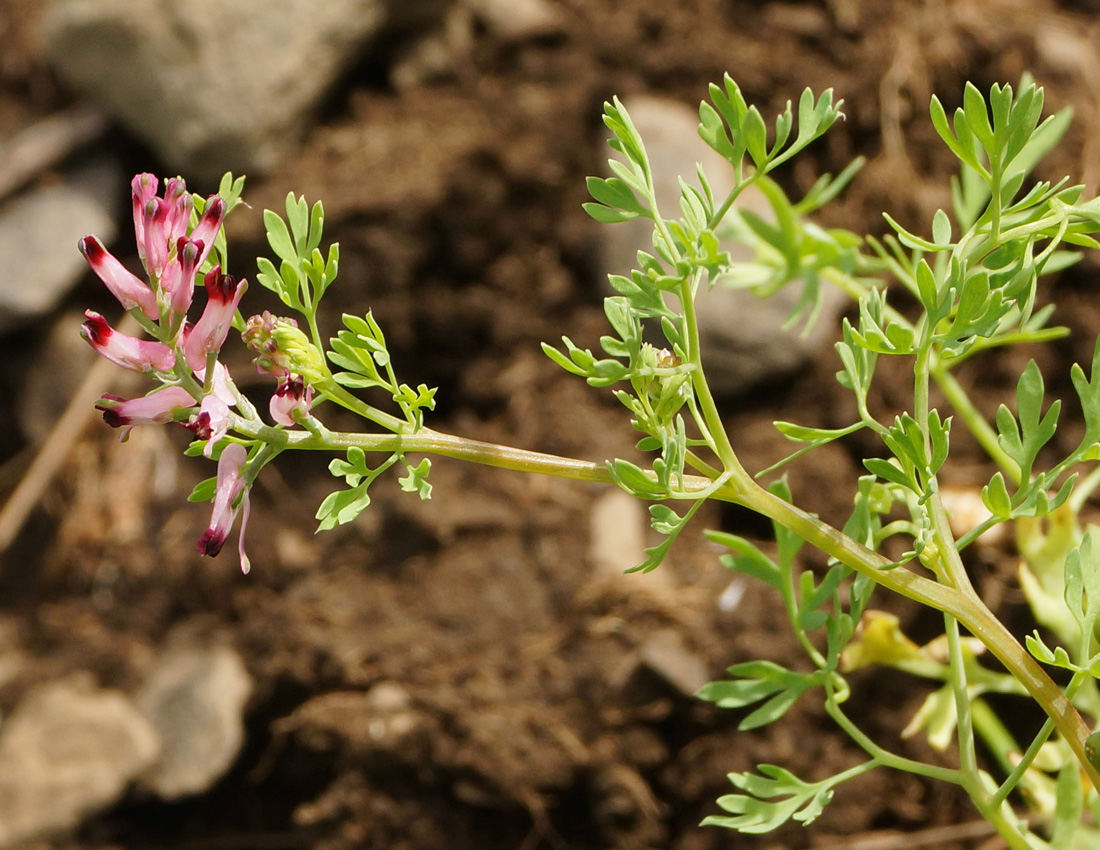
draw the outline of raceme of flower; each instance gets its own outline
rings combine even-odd
[[[151,375],[162,385],[142,398],[125,399],[113,394],[104,395],[97,404],[109,426],[123,429],[123,440],[134,426],[179,422],[203,442],[203,453],[211,458],[228,432],[234,416],[251,412],[251,406],[244,403],[223,364],[217,360],[247,283],[223,272],[220,262],[208,263],[214,252],[230,202],[236,204],[242,184],[225,181],[219,194],[200,201],[202,212],[196,211],[196,201],[181,178],[166,180],[163,195],[158,195],[159,179],[150,174],[138,174],[131,184],[137,252],[145,271],[145,281],[131,272],[92,234],[80,240],[79,247],[93,271],[126,310],[136,317],[153,339],[141,339],[118,332],[101,314],[88,310],[80,333],[97,352],[122,367]],[[247,505],[247,488],[243,474],[248,452],[243,444],[232,443],[222,446],[216,488],[214,521],[197,546],[201,554],[216,555],[241,504]],[[189,321],[196,281],[204,268],[205,307],[195,322]],[[244,553],[242,524],[241,566],[247,570],[248,561]],[[283,416],[280,425],[296,425],[294,418]]]
[[[818,695],[827,714],[868,758],[837,775],[806,782],[776,764],[729,776],[735,788],[706,822],[752,834],[815,820],[844,780],[886,766],[962,787],[1011,850],[1100,846],[1100,733],[1091,731],[1100,716],[1100,545],[1081,520],[1082,507],[1100,484],[1100,471],[1079,475],[1082,465],[1100,460],[1100,342],[1087,369],[1075,363],[1069,375],[1081,409],[1080,441],[1060,458],[1054,441],[1061,402],[1046,405],[1043,376],[1034,361],[1022,371],[1015,395],[989,421],[968,396],[952,370],[993,348],[1055,339],[1068,331],[1047,325],[1053,308],[1039,306],[1040,280],[1078,260],[1081,248],[1100,248],[1100,203],[1066,181],[1028,183],[1030,171],[1067,129],[1067,110],[1042,120],[1043,92],[1032,83],[992,87],[987,97],[969,84],[952,119],[933,97],[932,126],[961,164],[949,211],[937,210],[926,237],[885,218],[893,232],[877,238],[822,227],[808,218],[852,181],[862,161],[818,180],[798,202],[770,175],[834,126],[842,103],[807,90],[769,126],[728,75],[700,107],[699,134],[733,169],[733,190],[717,198],[703,169],[681,181],[681,201],[671,217],[659,211],[650,161],[627,111],[618,100],[605,104],[604,123],[612,134],[611,178],[589,177],[587,213],[603,224],[642,219],[653,223],[653,253],[639,252],[635,269],[612,275],[604,310],[612,329],[596,354],[562,337],[562,348],[542,346],[551,360],[596,388],[611,387],[652,460],[646,467],[620,459],[601,464],[460,438],[424,426],[436,390],[400,383],[375,316],[344,315],[335,337],[322,337],[317,306],[338,273],[338,245],[321,252],[324,208],[289,194],[284,217],[268,209],[263,220],[274,259],[259,257],[255,281],[275,294],[293,317],[263,313],[244,320],[237,311],[248,284],[229,275],[223,221],[238,203],[243,182],[227,175],[214,197],[191,196],[180,178],[135,177],[131,187],[137,251],[146,276],[133,275],[91,235],[79,243],[89,265],[150,338],[125,336],[91,310],[81,333],[102,356],[160,385],[141,399],[105,395],[96,405],[117,429],[178,421],[196,437],[188,452],[217,460],[217,474],[196,487],[192,499],[214,501],[211,522],[197,545],[202,555],[217,555],[241,515],[241,568],[250,489],[263,466],[290,448],[335,453],[328,470],[343,484],[316,511],[321,530],[352,521],[370,504],[370,484],[392,468],[402,489],[428,499],[430,459],[409,460],[408,453],[433,454],[523,471],[616,485],[647,502],[656,538],[637,570],[654,570],[707,499],[736,503],[771,520],[775,541],[771,548],[719,530],[707,535],[726,551],[722,564],[778,592],[804,659],[791,670],[764,658],[734,664],[727,679],[704,686],[699,697],[743,713],[742,729],[774,723],[805,695]],[[777,465],[750,473],[738,455],[707,380],[695,299],[700,290],[719,283],[764,294],[801,285],[789,323],[818,316],[824,285],[835,285],[859,305],[840,330],[838,382],[854,395],[854,422],[838,429],[778,421],[776,428],[799,447]],[[946,763],[919,762],[882,745],[858,725],[847,704],[860,695],[853,670],[887,666],[931,682],[934,690],[901,734],[923,734],[933,747],[957,751]],[[841,530],[798,508],[780,470],[806,453],[859,431],[878,448],[853,488],[852,514]],[[983,602],[964,561],[964,551],[992,526],[1012,522],[1019,528],[1020,591],[1046,632],[1019,639]],[[938,481],[949,460],[951,427],[966,429],[997,470],[980,492],[988,517],[960,537],[952,530]],[[221,358],[231,327],[240,331],[259,371],[276,379],[266,422],[239,391]],[[876,589],[894,592],[943,614],[944,633],[923,647],[907,638],[898,620],[869,606]],[[871,393],[877,362],[886,357],[905,358],[911,408],[882,413],[883,393]],[[1047,716],[1041,728],[1020,743],[997,712],[1024,696]],[[727,216],[747,187],[757,186],[773,210],[775,224],[747,214],[733,227]],[[369,424],[366,432],[330,432],[316,416],[326,402],[351,410]],[[806,567],[799,552],[807,542],[829,557],[824,570]],[[729,240],[747,243],[753,259],[733,262]],[[200,278],[207,297],[196,320],[188,317]],[[894,309],[895,290],[919,317]]]

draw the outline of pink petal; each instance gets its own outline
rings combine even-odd
[[[210,196],[207,200],[202,217],[199,220],[191,234],[191,239],[201,241],[206,249],[201,254],[197,266],[201,267],[207,258],[222,224],[226,210],[225,200],[217,196]]]
[[[199,264],[199,259],[204,251],[204,246],[201,240],[197,241],[182,237],[176,241],[176,256],[169,264],[161,283],[163,289],[168,293],[173,313],[178,316],[185,316],[193,299],[195,273]]]
[[[203,555],[215,556],[220,552],[231,530],[236,514],[233,503],[244,487],[241,473],[248,453],[239,443],[232,443],[223,450],[218,462],[216,489],[211,522],[198,541],[196,549]]]
[[[143,212],[143,235],[145,268],[151,279],[158,281],[162,278],[168,258],[167,224],[169,211],[167,203],[163,199],[155,197],[146,202]]]
[[[159,310],[154,292],[141,280],[126,269],[102,244],[96,237],[89,235],[80,240],[79,246],[91,268],[125,309],[129,310],[136,306],[149,318],[155,321],[159,318]]]
[[[215,266],[205,277],[208,300],[203,314],[187,334],[184,344],[184,352],[189,366],[193,369],[205,368],[207,353],[219,352],[226,338],[239,302],[247,287],[246,281],[238,281],[231,276],[221,274],[219,266]]]
[[[192,407],[197,402],[182,386],[171,386],[142,397],[128,400],[106,393],[94,407],[102,411],[104,420],[112,427],[122,427],[151,424],[162,424],[175,420],[178,411]]]
[[[238,542],[238,551],[242,574],[247,575],[250,570],[250,560],[245,551],[245,538],[250,512],[250,504],[249,493],[246,489],[242,501],[242,514]]]
[[[137,339],[120,333],[111,328],[103,316],[90,310],[85,311],[87,321],[82,325],[81,335],[102,355],[116,364],[128,369],[143,372],[155,371],[171,372],[175,365],[175,354],[170,347],[159,342]]]
[[[177,240],[185,236],[190,222],[190,217],[193,204],[193,198],[187,190],[186,184],[182,178],[176,177],[166,181],[164,199],[167,210],[165,229],[166,244],[171,245],[175,244]]]
[[[145,265],[145,241],[144,226],[145,208],[148,202],[156,195],[159,185],[158,180],[153,174],[143,173],[135,176],[131,182],[133,215],[136,241],[138,251],[141,262]]]
[[[301,377],[287,377],[276,389],[269,402],[269,410],[273,420],[278,424],[288,427],[293,427],[299,423],[295,415],[304,416],[308,415],[311,406],[312,396],[312,388],[306,385]]]

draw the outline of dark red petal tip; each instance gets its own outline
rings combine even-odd
[[[106,250],[95,236],[89,235],[84,237],[80,240],[79,245],[81,251],[90,263],[95,263],[101,260],[106,254]]]
[[[85,313],[87,320],[83,323],[82,328],[88,340],[96,345],[105,345],[113,332],[106,319],[101,315],[90,310],[86,310]]]
[[[217,534],[213,529],[208,528],[202,534],[196,545],[196,549],[201,555],[213,557],[219,554],[224,545],[226,538]]]
[[[120,414],[116,409],[110,408],[104,408],[97,405],[97,409],[101,409],[104,422],[111,427],[116,428],[124,427],[133,423],[130,418]]]

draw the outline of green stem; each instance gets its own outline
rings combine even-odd
[[[975,783],[980,783],[975,744],[973,722],[970,710],[970,696],[957,620],[949,615],[945,615],[945,632],[949,648],[949,679],[955,699],[960,770]]]
[[[827,686],[825,708],[831,719],[859,746],[878,764],[922,776],[959,785],[963,784],[958,770],[925,763],[906,758],[884,749],[859,728],[842,710],[831,686]]]
[[[978,598],[892,564],[882,556],[760,486],[746,476],[735,477],[711,494],[713,498],[741,504],[790,530],[811,545],[875,581],[883,587],[955,618],[985,645],[1046,712],[1072,749],[1095,787],[1100,788],[1100,773],[1086,755],[1085,743],[1090,731],[1064,693]],[[490,466],[591,482],[614,483],[606,465],[457,437],[425,428],[413,434],[371,434],[330,432],[323,437],[316,433],[276,429],[255,420],[234,419],[233,428],[246,436],[275,443],[279,448],[330,451],[358,447],[366,451],[425,453],[466,460]],[[705,491],[714,484],[710,479],[697,476],[684,476],[685,489]]]
[[[1037,756],[1043,744],[1048,740],[1054,729],[1053,721],[1048,718],[1043,725],[1019,761],[1003,781],[991,800],[993,805],[1000,805],[1016,787],[1029,767]]]
[[[695,366],[691,377],[702,418],[701,429],[712,436],[712,448],[726,470],[732,474],[732,485],[738,487],[744,482],[752,480],[737,458],[705,376],[701,360],[701,348],[693,284],[689,277],[680,282],[679,292],[689,361]]]
[[[249,437],[271,441],[277,439],[283,442],[288,449],[319,451],[343,451],[354,446],[370,452],[389,452],[422,453],[454,458],[505,469],[599,483],[614,483],[605,464],[546,454],[444,434],[427,428],[408,434],[370,434],[330,431],[323,434],[306,431],[285,431],[254,422],[237,420],[234,424],[235,429]],[[699,476],[685,476],[685,486],[702,490],[712,484],[710,479]]]
[[[902,567],[891,568],[890,562],[809,514],[754,484],[739,493],[739,502],[790,530],[808,543],[872,579],[886,588],[953,617],[979,639],[1042,708],[1071,747],[1094,787],[1100,788],[1100,771],[1090,762],[1084,744],[1090,731],[1069,699],[1007,629],[976,596],[938,583]]]
[[[406,420],[394,416],[367,404],[330,378],[322,383],[316,383],[314,387],[334,401],[352,412],[382,427],[399,434],[411,431],[411,426]]]

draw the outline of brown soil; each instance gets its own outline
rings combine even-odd
[[[230,773],[205,795],[172,805],[132,797],[45,848],[525,848],[764,848],[830,846],[875,830],[910,832],[970,822],[970,805],[950,789],[883,772],[843,786],[816,825],[755,838],[697,826],[729,788],[724,774],[774,761],[810,779],[850,766],[861,757],[807,698],[782,721],[755,733],[736,732],[737,715],[700,704],[639,664],[639,652],[657,635],[671,635],[716,678],[728,664],[762,656],[798,664],[776,600],[752,585],[733,614],[714,604],[729,580],[700,534],[686,534],[659,576],[598,575],[588,553],[589,511],[600,489],[437,460],[430,504],[381,486],[371,510],[354,525],[315,537],[312,515],[332,483],[318,458],[288,458],[262,476],[253,500],[252,575],[240,576],[232,555],[201,561],[193,550],[208,513],[183,498],[209,466],[177,457],[181,434],[140,435],[122,448],[96,423],[4,562],[0,583],[0,635],[21,653],[22,667],[0,687],[5,711],[37,681],[88,669],[105,685],[132,688],[179,633],[227,639],[242,652],[258,686],[249,707],[247,745]],[[951,162],[928,126],[926,105],[933,90],[951,106],[968,78],[981,87],[1031,71],[1045,86],[1050,107],[1075,106],[1078,121],[1046,171],[1098,185],[1099,76],[1091,49],[1078,61],[1074,46],[1100,26],[1095,3],[1045,0],[730,2],[726,0],[556,0],[567,26],[563,36],[514,46],[480,31],[454,73],[428,86],[394,92],[369,67],[352,77],[300,154],[246,193],[254,209],[235,222],[237,258],[260,250],[259,209],[278,206],[289,189],[325,201],[330,238],[341,242],[343,267],[328,316],[374,309],[405,380],[440,386],[435,428],[585,459],[631,455],[633,436],[618,403],[556,369],[537,348],[564,333],[589,346],[602,330],[592,224],[581,211],[585,175],[601,170],[601,101],[648,90],[695,102],[728,70],[766,114],[807,87],[835,87],[849,118],[783,179],[796,190],[864,153],[870,164],[826,219],[857,231],[879,231],[882,209],[919,228],[945,200]],[[735,444],[751,466],[762,468],[786,449],[769,424],[776,418],[842,426],[848,406],[827,357],[787,384],[724,402]],[[14,129],[68,102],[38,58],[32,36],[36,0],[3,0],[0,11],[0,133]],[[796,498],[831,521],[844,521],[860,444],[814,454],[791,473]],[[901,752],[940,759],[897,735],[922,697],[922,688],[881,673],[856,678],[862,722]],[[1054,376],[1091,349],[1100,318],[1086,298],[1089,263],[1059,283],[1060,318],[1081,335],[1043,356]],[[1022,356],[1011,353],[968,374],[983,404],[992,410],[1014,384]],[[1008,615],[1018,603],[1010,554],[989,551],[973,567]],[[767,527],[741,514],[712,512],[697,523],[763,536]],[[934,634],[936,618],[883,599],[917,636]],[[972,450],[957,483],[973,485],[987,475]],[[114,137],[130,166],[155,167],[131,142]],[[398,705],[388,726],[377,703],[387,687]],[[932,846],[977,847],[964,831]],[[25,449],[9,436],[3,449],[17,466]],[[92,298],[91,282],[72,304]]]

